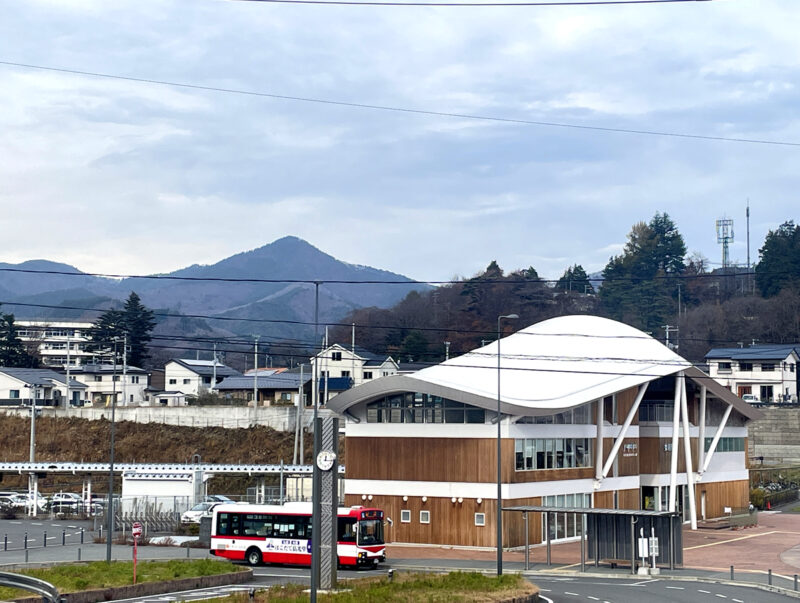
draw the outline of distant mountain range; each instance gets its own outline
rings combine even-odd
[[[259,248],[231,256],[212,265],[194,265],[154,278],[130,278],[119,280],[88,275],[70,265],[44,260],[32,260],[17,264],[0,263],[0,299],[2,311],[13,312],[18,319],[71,319],[94,320],[99,313],[81,309],[119,307],[131,291],[136,291],[145,305],[161,313],[179,314],[193,318],[172,318],[158,326],[157,333],[186,336],[204,333],[260,334],[277,338],[307,339],[313,331],[315,287],[311,281],[339,281],[320,286],[320,324],[339,321],[352,309],[374,306],[384,308],[393,306],[414,290],[421,291],[429,288],[401,275],[379,269],[342,262],[294,236],[287,236]],[[12,270],[28,270],[36,272],[16,272]],[[386,281],[404,283],[390,285]]]

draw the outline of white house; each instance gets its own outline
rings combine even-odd
[[[398,363],[390,356],[374,354],[363,348],[357,346],[349,348],[339,344],[333,344],[315,356],[311,359],[312,371],[317,364],[320,393],[320,399],[323,404],[339,392],[371,381],[376,378],[394,375],[398,374]]]
[[[69,365],[78,366],[90,361],[97,355],[86,350],[94,323],[82,321],[50,321],[16,320],[15,324],[18,329],[18,337],[24,342],[36,342],[43,365],[52,367],[67,366],[67,348],[69,344]]]
[[[94,405],[109,405],[112,398],[116,392],[117,404],[125,406],[140,405],[149,401],[149,395],[147,391],[149,383],[149,376],[146,370],[137,367],[129,366],[125,367],[124,374],[122,365],[102,364],[88,364],[70,369],[70,375],[87,387],[87,398]]]
[[[165,366],[165,390],[179,391],[188,396],[197,396],[201,393],[212,389],[226,377],[240,375],[241,373],[215,360],[172,359]]]
[[[754,400],[765,402],[796,402],[798,398],[798,376],[797,366],[800,359],[798,352],[800,344],[762,344],[739,348],[715,348],[706,353],[710,376],[739,396],[754,396]]]
[[[49,369],[36,369],[0,367],[0,406],[9,406],[30,405],[35,398],[35,406],[62,406],[67,397],[66,377]],[[70,378],[70,397],[74,405],[86,399],[86,385]]]

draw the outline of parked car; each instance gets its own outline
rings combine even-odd
[[[211,517],[213,508],[219,504],[218,502],[202,502],[195,505],[189,510],[185,512],[181,515],[181,523],[185,524],[189,524],[193,523],[198,524],[201,522],[201,518],[206,517]]]
[[[205,502],[214,502],[230,504],[234,504],[236,501],[226,496],[217,494],[212,494],[205,497]]]
[[[757,403],[760,401],[758,397],[753,394],[743,394],[742,396],[742,400],[749,403]]]

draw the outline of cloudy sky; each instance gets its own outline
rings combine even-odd
[[[714,220],[726,216],[736,220],[732,259],[746,262],[745,204],[750,198],[753,258],[769,229],[797,217],[800,147],[636,135],[377,110],[94,77],[0,64],[0,262],[44,258],[69,263],[89,272],[137,274],[168,271],[194,263],[210,263],[292,233],[342,260],[393,270],[424,281],[474,274],[495,258],[506,270],[534,266],[543,276],[556,277],[572,262],[595,272],[620,250],[633,223],[665,210],[675,219],[690,248],[719,263]],[[225,0],[26,0],[0,0],[0,61],[278,95],[520,120],[800,143],[800,15],[796,0],[723,0],[652,5],[561,7],[390,7],[297,5]]]

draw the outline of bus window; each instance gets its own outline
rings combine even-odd
[[[242,525],[242,535],[247,536],[254,536],[271,537],[273,530],[273,516],[265,514],[248,514],[243,516]]]
[[[377,519],[375,520],[362,520],[359,522],[358,533],[358,545],[369,545],[384,544],[383,535],[383,527],[382,520]]]
[[[240,525],[240,515],[235,513],[219,513],[217,520],[217,535],[226,536],[234,536],[239,535]]]
[[[355,523],[355,518],[346,518],[340,517],[338,520],[338,542],[354,543],[356,542]]]

